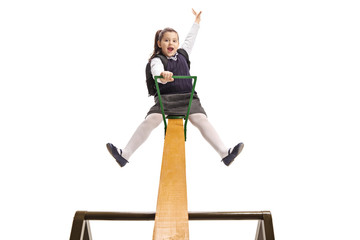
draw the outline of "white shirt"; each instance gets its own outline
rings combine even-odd
[[[190,55],[200,26],[198,23],[194,23],[192,26],[181,47],[182,48]],[[164,67],[159,57],[156,57],[152,59],[150,64],[151,66],[151,72],[154,79],[156,77],[154,76],[158,76],[164,71],[165,71]],[[157,81],[161,83],[161,81],[159,80]]]

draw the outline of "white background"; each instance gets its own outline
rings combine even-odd
[[[358,235],[360,209],[359,182],[360,139],[359,112],[360,16],[357,1],[307,1],[135,1],[4,1],[0,2],[0,102],[1,108],[0,129],[1,239],[68,239],[75,210],[102,211],[155,211],[163,145],[163,126],[157,128],[143,146],[134,154],[125,168],[120,168],[108,153],[104,144],[111,142],[123,148],[154,102],[147,95],[144,68],[153,47],[153,38],[156,30],[169,26],[177,30],[182,42],[194,21],[191,8],[203,11],[200,31],[191,56],[191,73],[198,76],[197,90],[210,120],[229,148],[242,141],[246,144],[243,152],[230,167],[224,167],[216,153],[193,126],[189,125],[186,149],[189,211],[253,211],[268,210],[272,212],[276,239],[352,239]],[[256,222],[190,222],[190,239],[254,239]],[[151,239],[153,222],[136,223],[114,222],[91,222],[93,239]]]

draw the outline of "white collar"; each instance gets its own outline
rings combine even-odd
[[[178,54],[176,51],[175,55],[171,56],[172,57],[167,57],[167,59],[171,59],[175,61],[177,61],[177,58]]]

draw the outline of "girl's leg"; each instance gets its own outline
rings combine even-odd
[[[195,113],[197,114],[192,114],[189,116],[189,120],[194,126],[198,128],[202,135],[213,148],[217,151],[221,158],[222,158],[226,157],[229,153],[229,148],[226,147],[220,138],[218,134],[212,125],[208,120],[207,116],[205,114],[199,113]]]
[[[154,113],[149,115],[146,118],[139,126],[136,130],[126,146],[122,151],[121,155],[126,159],[128,160],[131,156],[147,139],[152,131],[163,121],[162,116],[162,114]]]

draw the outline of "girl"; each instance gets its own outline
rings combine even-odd
[[[156,31],[153,55],[149,58],[152,76],[161,76],[164,78],[158,79],[160,91],[162,98],[164,109],[166,115],[186,115],[188,105],[192,89],[192,79],[179,79],[175,81],[171,76],[190,76],[189,68],[185,55],[178,53],[179,45],[179,38],[177,33],[174,29],[168,28]],[[226,147],[213,127],[210,123],[200,102],[198,95],[194,93],[189,117],[189,121],[200,130],[202,135],[217,152],[226,166],[230,165],[243,149],[244,143],[237,144],[234,148],[230,149]],[[138,147],[144,143],[151,133],[163,120],[159,103],[157,96],[155,96],[155,105],[151,107],[145,119],[137,129],[124,149],[119,149],[110,143],[107,143],[107,149],[121,167],[125,166],[128,162],[128,160]],[[200,18],[202,12],[196,13],[193,9],[193,14],[196,16],[195,21],[190,31],[181,47],[190,56],[199,28]],[[168,58],[168,63],[165,70],[159,57],[156,56],[161,54]],[[167,108],[166,106],[172,106]]]

